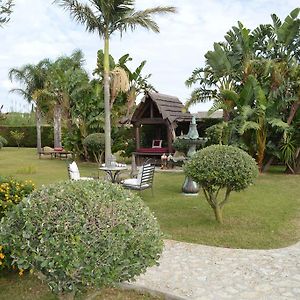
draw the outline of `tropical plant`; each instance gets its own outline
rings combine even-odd
[[[236,147],[224,145],[213,145],[196,152],[195,154],[184,166],[185,173],[201,186],[207,201],[214,211],[216,219],[219,223],[223,223],[223,207],[229,200],[230,193],[233,191],[240,191],[244,189],[249,185],[252,184],[258,173],[256,164],[253,158],[249,156],[246,152]],[[224,192],[222,200],[220,195]]]
[[[128,30],[134,30],[139,26],[155,32],[159,32],[159,28],[157,24],[152,18],[155,15],[170,13],[175,13],[175,7],[156,7],[137,12],[134,8],[135,0],[122,0],[118,1],[110,0],[106,1],[98,0],[93,0],[89,1],[89,5],[76,0],[55,0],[55,2],[70,12],[71,16],[78,22],[86,26],[86,29],[90,32],[97,32],[100,37],[104,39],[104,56],[103,77],[104,93],[105,115],[105,164],[108,165],[111,154],[111,133],[110,110],[110,92],[109,75],[110,71],[109,56],[109,43],[111,36],[116,32],[120,32],[122,34]]]
[[[36,97],[43,99],[47,103],[50,116],[53,117],[54,133],[54,147],[61,147],[62,133],[61,134],[62,122],[62,117],[66,123],[68,130],[72,132],[72,116],[71,112],[72,98],[75,97],[76,91],[88,85],[89,81],[87,73],[82,67],[84,61],[83,54],[80,50],[76,50],[69,56],[62,56],[55,60],[50,66],[47,73],[45,85],[42,89],[36,91]]]
[[[1,27],[10,20],[10,16],[12,12],[12,7],[13,9],[14,4],[13,0],[0,0],[0,27]]]
[[[0,227],[0,244],[4,246],[10,245],[15,264],[22,270],[32,269],[43,276],[53,292],[60,294],[69,294],[90,286],[107,286],[129,280],[138,275],[145,272],[147,267],[155,265],[163,248],[159,226],[150,210],[143,202],[140,197],[112,183],[97,181],[67,181],[45,186],[35,191],[25,200],[8,212]]]
[[[300,73],[299,60],[299,49],[298,45],[300,20],[298,17],[300,9],[296,7],[282,23],[276,15],[272,15],[273,24],[260,25],[255,30],[251,31],[243,26],[240,22],[225,35],[225,42],[214,44],[214,50],[206,53],[206,64],[204,68],[197,68],[187,81],[187,85],[197,84],[201,85],[193,91],[187,106],[200,101],[215,100],[210,112],[223,108],[225,122],[232,121],[228,125],[229,129],[227,139],[229,144],[243,145],[249,148],[249,154],[254,152],[261,172],[266,161],[266,154],[276,153],[274,146],[281,150],[278,135],[279,131],[282,139],[284,134],[288,127],[295,127],[294,119],[300,106],[299,97],[299,77]],[[268,148],[272,144],[272,152],[267,153]],[[238,134],[240,137],[240,141],[235,140]],[[252,150],[254,144],[256,150]]]
[[[46,59],[41,61],[36,65],[29,64],[22,67],[18,69],[14,68],[10,69],[9,73],[9,77],[12,82],[14,80],[20,83],[23,87],[19,88],[15,88],[10,91],[19,94],[25,98],[29,103],[34,103],[35,105],[36,120],[37,138],[37,152],[40,153],[41,151],[41,135],[42,115],[42,111],[44,106],[45,108],[45,103],[43,103],[41,98],[38,98],[37,91],[43,89],[45,84],[46,77],[50,63],[51,62]]]

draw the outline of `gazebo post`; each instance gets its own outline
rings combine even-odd
[[[140,124],[136,124],[134,125],[135,129],[135,134],[136,146],[136,150],[137,152],[140,147]],[[140,165],[140,160],[138,154],[136,158],[138,160],[134,162],[136,164],[137,162],[137,165]]]
[[[135,135],[136,145],[136,149],[139,149],[140,147],[140,125],[134,125],[135,127]]]
[[[172,148],[173,150],[172,144],[173,140],[172,127],[169,125],[168,127],[167,125],[168,131],[167,137],[168,141],[168,152],[171,153],[172,153]]]

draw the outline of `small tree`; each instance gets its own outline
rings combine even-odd
[[[189,176],[202,187],[205,197],[207,201],[214,211],[216,219],[219,223],[223,223],[223,218],[222,213],[224,205],[228,202],[230,193],[233,191],[240,191],[244,189],[254,181],[258,174],[258,169],[254,159],[241,149],[232,146],[222,145],[212,145],[199,151],[185,164],[184,169],[188,177]],[[219,194],[222,189],[224,189],[224,196],[221,200]]]
[[[10,131],[10,133],[12,137],[15,141],[19,149],[22,139],[23,141],[24,136],[24,132],[16,131]]]
[[[105,148],[105,137],[104,133],[94,133],[89,135],[83,140],[83,144],[87,149],[87,150],[93,154],[94,158],[99,165],[102,161],[103,156]]]
[[[4,137],[0,136],[0,150],[3,146],[7,145],[8,142],[7,141]]]

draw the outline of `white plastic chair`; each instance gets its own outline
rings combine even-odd
[[[93,178],[91,177],[81,177],[80,174],[78,167],[75,161],[72,162],[72,163],[68,165],[68,172],[70,180],[93,180]]]
[[[153,196],[153,182],[154,176],[155,166],[156,165],[147,163],[148,164],[145,164],[140,168],[138,173],[137,178],[135,178],[125,179],[122,183],[123,187],[129,189],[141,191],[151,187],[152,193]]]

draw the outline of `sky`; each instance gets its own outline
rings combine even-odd
[[[160,33],[156,34],[140,28],[133,32],[128,32],[123,35],[122,40],[119,34],[112,35],[110,46],[111,55],[116,59],[127,53],[133,58],[131,66],[134,70],[143,60],[147,61],[143,74],[152,74],[149,82],[161,93],[177,96],[183,103],[188,99],[192,89],[185,86],[185,82],[195,68],[205,66],[204,54],[213,48],[213,42],[224,41],[224,36],[229,29],[240,21],[249,29],[254,29],[260,24],[271,23],[270,15],[275,12],[282,20],[295,8],[299,5],[299,0],[204,0],[136,0],[136,9],[143,9],[155,6],[169,5],[177,7],[178,13],[154,18],[160,26]],[[51,0],[16,0],[16,5],[10,22],[0,29],[0,106],[4,105],[3,111],[29,111],[31,106],[21,97],[13,93],[9,93],[10,89],[20,87],[18,83],[10,82],[8,74],[10,68],[19,68],[26,64],[35,64],[46,57],[53,60],[62,55],[69,55],[76,49],[81,49],[84,53],[86,62],[85,67],[91,75],[96,65],[96,55],[98,50],[103,48],[103,42],[97,35],[86,32],[84,26],[77,23],[71,19],[69,14]],[[211,103],[197,105],[191,108],[191,112],[204,111],[210,109]]]

